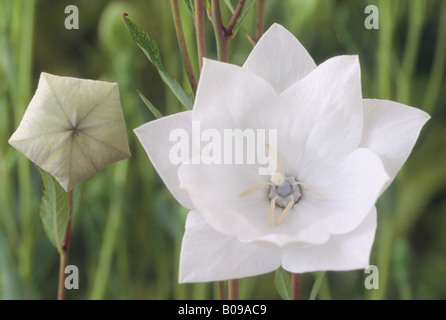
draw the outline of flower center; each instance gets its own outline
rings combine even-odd
[[[278,171],[272,174],[271,177],[270,182],[265,181],[239,195],[239,197],[244,197],[266,186],[270,185],[269,197],[270,201],[270,207],[269,222],[270,226],[274,226],[275,212],[276,206],[284,208],[278,219],[276,221],[275,225],[279,226],[285,218],[294,205],[299,202],[302,196],[302,187],[309,191],[319,198],[325,201],[325,198],[317,193],[309,187],[303,183],[298,181],[294,176],[286,176]]]
[[[295,205],[300,199],[302,195],[301,186],[293,176],[288,177],[284,177],[280,172],[275,172],[271,177],[271,184],[269,195],[270,200],[275,199],[275,205],[280,206],[278,207],[286,208],[290,202],[294,202]]]

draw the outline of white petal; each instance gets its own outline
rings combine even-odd
[[[361,140],[363,121],[362,99],[359,61],[357,56],[339,56],[328,60],[320,65],[312,72],[303,79],[287,89],[280,97],[276,117],[271,117],[271,121],[275,121],[282,132],[278,134],[287,137],[289,145],[285,150],[278,150],[288,170],[293,170],[289,173],[298,175],[302,168],[315,161],[334,161],[348,154],[358,147]]]
[[[279,250],[269,247],[265,247],[251,244],[241,243],[236,237],[224,235],[216,231],[208,225],[198,212],[194,210],[189,213],[186,223],[186,229],[183,240],[180,257],[180,266],[179,283],[192,282],[199,282],[216,281],[241,278],[251,276],[267,273],[277,269],[280,265],[281,255]]]
[[[320,215],[321,208],[312,206],[310,211],[301,213],[300,202],[295,206],[289,214],[287,219],[279,226],[270,226],[269,219],[270,208],[269,185],[263,187],[246,196],[240,197],[242,194],[265,181],[269,181],[269,176],[259,176],[257,171],[258,167],[253,165],[206,164],[182,164],[179,170],[179,177],[182,185],[192,199],[194,206],[200,213],[209,225],[217,231],[228,236],[237,236],[238,240],[245,243],[272,244],[281,247],[291,242],[320,243],[326,242],[330,235],[327,227],[324,223],[326,215]],[[306,218],[306,213],[311,217],[309,222],[299,218],[296,222],[295,217],[301,217]],[[284,208],[277,207],[275,221]],[[331,211],[327,212],[323,211],[328,215]],[[318,218],[314,223],[314,218]]]
[[[290,272],[297,273],[320,271],[344,271],[358,269],[362,269],[368,267],[370,254],[374,239],[377,223],[376,209],[373,208],[361,225],[349,233],[341,235],[332,235],[327,243],[319,245],[310,245],[301,247],[296,245],[290,245],[285,247],[282,261],[282,267]]]
[[[135,129],[134,131],[148,155],[152,163],[169,190],[181,205],[189,209],[194,208],[189,196],[184,190],[180,189],[180,182],[178,176],[178,170],[180,163],[176,164],[171,161],[169,155],[171,148],[179,142],[169,140],[169,136],[173,130],[183,130],[190,136],[192,136],[191,130],[192,126],[192,111],[186,111],[158,119],[145,124]]]
[[[42,72],[37,90],[27,109],[19,127],[9,140],[10,144],[23,153],[33,162],[54,176],[66,191],[70,191],[76,184],[113,162],[124,159],[130,156],[124,119],[120,103],[118,85],[114,83],[56,76]]]
[[[252,71],[263,78],[271,84],[279,94],[285,90],[291,85],[304,77],[316,68],[316,64],[307,51],[293,35],[279,24],[273,24],[264,34],[250,54],[243,67]]]
[[[391,178],[393,180],[407,159],[413,148],[416,142],[422,127],[430,118],[428,114],[421,110],[401,104],[396,102],[384,100],[375,100],[363,99],[364,113],[364,126],[361,146],[371,149],[380,156],[387,172]]]
[[[224,129],[235,128],[243,128],[242,124],[254,114],[258,108],[266,105],[270,105],[277,99],[277,95],[274,89],[263,79],[250,71],[231,64],[205,59],[197,91],[193,114],[193,120],[200,121],[202,128]]]
[[[360,225],[375,204],[389,180],[388,176],[380,159],[374,152],[364,148],[358,148],[336,166],[325,166],[315,163],[309,168],[303,181],[326,199],[319,199],[310,192],[306,192],[302,202],[297,204],[297,209],[302,206],[300,217],[309,227],[322,226],[332,234],[343,234],[351,231]],[[289,221],[296,225],[303,224],[297,217],[295,222]]]
[[[258,233],[257,228],[267,228],[269,201],[267,201],[267,187],[252,194],[248,199],[239,197],[244,192],[268,179],[268,177],[258,175],[257,166],[252,165],[220,164],[201,164],[184,164],[180,166],[178,173],[181,184],[184,189],[190,196],[194,206],[211,226],[219,232],[229,235],[235,235],[240,232],[247,233],[253,232]],[[258,219],[253,219],[247,218],[257,214]],[[205,157],[202,160],[206,161]]]

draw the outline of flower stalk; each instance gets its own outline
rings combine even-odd
[[[58,289],[57,300],[65,300],[66,293],[65,282],[65,268],[67,267],[68,263],[69,252],[71,239],[72,220],[73,208],[73,189],[69,193],[69,217],[64,237],[62,245],[62,249],[59,253],[60,257],[59,274],[59,278]]]
[[[225,300],[225,282],[223,281],[217,281],[216,283],[217,295],[217,299],[220,300]]]
[[[205,29],[205,7],[204,0],[195,0],[194,13],[195,28],[196,34],[197,48],[199,64],[200,72],[203,64],[203,58],[206,57],[206,52]]]
[[[237,279],[231,279],[233,280],[228,280],[228,300],[239,300],[239,280]]]
[[[300,294],[299,296],[300,286],[300,274],[295,273],[291,273],[292,292],[293,300],[299,300]]]
[[[225,29],[225,35],[227,36],[231,36],[233,32],[233,30],[240,15],[244,6],[246,0],[240,0],[238,3],[233,15],[232,16],[226,28]]]
[[[222,20],[219,0],[212,0],[211,4],[212,4],[211,22],[212,22],[216,40],[218,60],[220,61],[227,62],[229,61],[229,43],[228,39],[225,34],[225,29]]]
[[[171,0],[172,11],[177,38],[181,54],[187,77],[194,93],[194,95],[197,89],[197,81],[193,70],[186,43],[182,26],[180,12],[178,4],[178,0]]]
[[[256,26],[254,39],[253,39],[256,44],[263,34],[264,30],[264,24],[265,18],[264,20],[265,12],[265,8],[266,0],[257,0],[256,5]]]

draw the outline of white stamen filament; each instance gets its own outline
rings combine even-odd
[[[268,185],[275,187],[279,187],[283,186],[286,181],[285,175],[282,173],[284,171],[282,166],[277,158],[276,154],[271,153],[270,146],[266,143],[266,147],[271,155],[273,157],[281,171],[281,172],[278,171],[274,172],[271,176],[270,182],[264,181],[258,185],[249,189],[243,193],[238,196],[243,197],[247,196]],[[295,200],[293,196],[291,196],[291,200],[286,206],[274,225],[279,226],[283,221],[295,203],[299,202],[300,196],[299,192],[299,199]],[[269,225],[272,227],[274,223],[274,217],[276,205],[276,201],[279,197],[279,195],[282,197],[280,194],[271,199],[270,204]],[[292,183],[293,186],[299,185],[303,187],[317,197],[323,200],[326,200],[326,198],[319,194],[311,188],[302,182],[297,181]]]
[[[321,199],[322,200],[327,200],[326,198],[319,194],[311,188],[305,184],[301,182],[297,182],[296,184],[303,186],[303,187],[312,193],[317,197]]]
[[[271,198],[270,213],[270,217],[269,221],[270,227],[272,227],[274,223],[274,216],[276,200],[279,197],[277,196],[272,199]]]
[[[238,196],[240,197],[244,197],[260,189],[269,184],[269,183],[265,181],[256,186],[252,188],[251,188]]]
[[[283,210],[282,214],[281,214],[276,222],[276,226],[280,226],[280,225],[285,218],[286,216],[293,206],[295,204],[294,199],[293,200],[289,202],[285,209]]]

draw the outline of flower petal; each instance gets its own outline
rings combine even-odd
[[[358,148],[336,166],[325,166],[315,163],[306,170],[303,181],[319,194],[326,199],[320,199],[308,192],[302,202],[297,204],[304,206],[300,217],[309,227],[322,226],[332,234],[342,234],[350,232],[360,225],[377,201],[389,179],[381,160],[374,152],[364,148]],[[297,217],[295,224],[300,224]]]
[[[329,59],[320,65],[312,72],[303,79],[287,89],[280,97],[279,109],[280,115],[271,119],[277,121],[281,119],[280,128],[288,135],[291,145],[285,151],[277,150],[284,162],[288,162],[289,166],[285,165],[292,174],[298,175],[300,169],[317,160],[326,161],[333,161],[344,157],[358,147],[361,140],[363,121],[362,99],[359,61],[357,56],[339,56]]]
[[[248,233],[251,228],[254,232],[262,225],[267,226],[268,214],[267,187],[254,193],[250,196],[249,200],[239,197],[242,193],[268,179],[268,177],[258,175],[257,170],[257,166],[253,165],[219,164],[203,164],[208,160],[202,156],[200,164],[182,164],[177,172],[182,186],[192,199],[193,205],[210,225],[219,232],[228,235],[237,235],[240,231]],[[250,216],[255,213],[258,215],[255,226],[247,226],[246,220],[246,216]],[[264,212],[264,218],[262,218],[262,212]]]
[[[304,77],[317,67],[312,58],[307,51],[291,33],[279,24],[273,24],[264,34],[250,54],[243,67],[252,71],[270,83],[279,94],[285,90],[291,85]]]
[[[382,160],[385,168],[391,179],[388,184],[390,184],[407,159],[413,148],[416,142],[422,127],[431,117],[422,110],[404,105],[393,101],[372,99],[363,99],[364,113],[364,126],[361,146],[368,148],[378,154]]]
[[[222,130],[232,128],[243,128],[242,124],[255,113],[257,109],[263,106],[272,104],[275,99],[277,99],[277,95],[273,88],[263,79],[250,71],[231,64],[205,59],[204,62],[193,111],[193,120],[201,122],[202,129],[210,128]]]
[[[230,236],[219,233],[209,226],[201,216],[198,211],[194,210],[188,214],[186,225],[186,229],[183,240],[180,257],[179,283],[192,282],[199,282],[216,281],[240,278],[262,274],[270,272],[278,268],[280,264],[281,255],[279,250],[273,248],[250,244],[242,243],[234,236]]]
[[[268,194],[271,186],[267,185],[245,196],[239,196],[265,181],[269,182],[269,176],[260,176],[257,171],[259,166],[252,165],[208,164],[182,164],[178,172],[182,186],[189,194],[193,202],[194,206],[209,225],[218,232],[230,236],[237,236],[238,240],[244,243],[271,244],[281,247],[291,242],[314,243],[322,243],[327,241],[330,234],[322,219],[326,215],[319,215],[320,209],[311,207],[311,211],[301,213],[300,202],[295,206],[289,214],[287,219],[279,226],[271,226],[269,222],[270,207],[271,203]],[[284,209],[277,206],[275,216],[275,221]],[[310,216],[309,222],[296,217],[302,216],[306,219],[306,213]],[[321,221],[314,222],[314,217],[321,217]]]
[[[194,208],[189,196],[184,190],[180,189],[180,182],[178,176],[178,170],[180,163],[171,162],[170,153],[173,146],[180,142],[170,141],[169,137],[174,130],[180,133],[183,132],[188,136],[192,136],[191,130],[192,126],[192,111],[186,111],[152,121],[134,129],[134,131],[148,155],[152,163],[171,193],[183,207],[190,209]],[[188,142],[186,145],[189,146]]]
[[[342,271],[358,269],[362,269],[368,267],[370,254],[374,239],[377,223],[377,218],[376,209],[374,206],[360,226],[349,233],[341,235],[332,235],[327,243],[319,245],[310,245],[306,246],[290,245],[285,247],[282,262],[282,267],[289,272],[298,273],[321,271]]]

